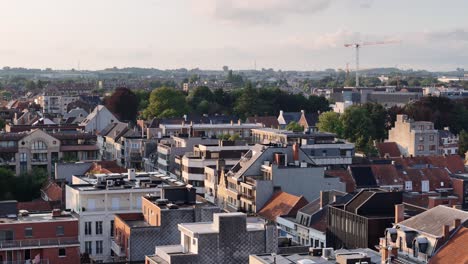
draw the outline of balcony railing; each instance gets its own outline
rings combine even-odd
[[[256,198],[252,195],[247,194],[245,193],[241,193],[240,195],[241,197],[246,199],[249,200],[254,201],[255,199]]]
[[[41,248],[55,246],[60,246],[79,245],[79,241],[77,237],[65,237],[61,238],[41,239],[14,240],[6,241],[0,241],[0,250],[10,250],[14,248]]]
[[[126,256],[126,253],[124,248],[120,246],[118,242],[114,239],[112,239],[111,242],[111,249],[117,256],[121,257]]]
[[[18,264],[33,263],[32,261],[35,259],[31,259],[29,260],[25,260],[7,261],[1,261],[0,263],[5,264]],[[35,260],[34,264],[49,264],[52,263],[48,260],[50,259],[38,259],[40,260]]]

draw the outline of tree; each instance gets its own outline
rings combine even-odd
[[[111,96],[105,99],[105,104],[107,108],[119,118],[119,120],[126,121],[135,121],[137,116],[139,101],[137,96],[132,91],[127,88],[117,88]]]
[[[461,156],[465,156],[465,154],[468,150],[468,132],[464,130],[462,130],[459,135],[459,153]],[[466,156],[465,158],[467,158]]]
[[[164,87],[153,90],[150,95],[149,104],[143,113],[144,117],[148,118],[159,117],[157,118],[168,117],[174,117],[181,116],[186,113],[188,107],[186,103],[185,96],[181,91],[176,90],[173,88]]]
[[[257,103],[258,103],[257,93],[252,86],[253,85],[249,82],[242,90],[242,92],[240,96],[236,101],[234,109],[235,113],[242,117],[252,116],[253,115],[258,114],[257,107],[258,107]]]
[[[12,171],[5,168],[0,167],[0,200],[9,200],[14,199],[13,188],[12,189],[14,182],[14,177],[15,177]]]
[[[343,125],[340,118],[340,114],[330,111],[329,112],[325,112],[320,115],[318,121],[318,127],[319,131],[326,132],[335,133],[338,137],[342,137],[343,133]]]
[[[14,174],[10,169],[0,168],[0,200],[10,200],[12,199],[20,201],[30,201],[36,199],[40,197],[40,189],[48,179],[47,172],[42,169],[35,169],[28,173],[22,174],[18,176],[14,176]]]
[[[149,103],[149,98],[150,94],[148,91],[139,89],[141,90],[135,90],[135,95],[137,96],[138,100],[138,111],[142,111],[142,110],[146,109]]]
[[[196,112],[200,114],[210,114],[213,112],[211,111],[216,111],[216,106],[212,104],[215,103],[214,95],[213,93],[208,87],[204,86],[200,86],[192,90],[189,94],[186,99],[189,106],[192,109]],[[210,107],[213,106],[213,108]]]
[[[371,138],[372,140],[372,135],[375,135],[375,129],[372,120],[369,116],[368,111],[363,107],[356,106],[348,107],[340,118],[343,125],[343,136],[348,140],[355,143],[357,149],[363,151]]]
[[[371,119],[373,127],[374,127],[373,132],[374,134],[370,135],[373,139],[382,140],[386,138],[387,136],[386,124],[387,116],[387,112],[384,107],[380,104],[376,103],[367,103],[362,106],[367,110],[369,114],[369,118]]]
[[[286,129],[287,130],[295,132],[299,132],[304,131],[304,127],[297,123],[298,122],[292,121],[285,127]]]

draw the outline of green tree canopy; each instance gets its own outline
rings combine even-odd
[[[299,132],[304,131],[304,127],[297,123],[298,122],[292,121],[290,123],[286,125],[285,129],[291,131],[295,132]]]
[[[319,117],[318,124],[318,130],[324,132],[328,132],[336,134],[339,138],[343,136],[343,126],[340,118],[340,114],[337,113],[332,111],[322,113]]]
[[[186,113],[188,108],[186,102],[184,93],[173,88],[164,87],[153,90],[150,95],[149,103],[148,107],[144,110],[144,116],[147,118],[151,118],[156,117],[160,118],[167,117],[176,117],[181,116]]]

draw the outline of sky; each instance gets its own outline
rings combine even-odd
[[[150,67],[162,69],[189,68],[220,69],[225,65],[233,69],[253,69],[270,68],[286,70],[317,70],[329,68],[355,68],[355,50],[343,47],[345,43],[388,41],[393,42],[389,44],[363,46],[360,51],[360,69],[379,67],[396,67],[405,69],[454,70],[459,67],[468,69],[468,1],[460,0],[229,0],[0,0],[0,66],[65,69],[77,68],[94,70],[112,67]]]

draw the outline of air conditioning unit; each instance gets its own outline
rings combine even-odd
[[[326,259],[332,259],[334,256],[334,249],[332,248],[323,248],[322,255],[323,258]]]

